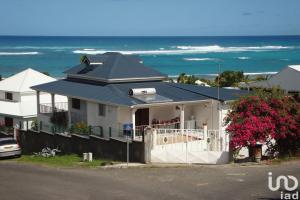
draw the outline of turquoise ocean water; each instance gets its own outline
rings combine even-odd
[[[276,72],[290,64],[300,64],[300,36],[275,36],[253,37],[38,37],[8,36],[0,36],[0,74],[3,76],[8,76],[29,67],[45,72],[49,72],[53,76],[59,77],[63,76],[63,71],[70,67],[79,63],[80,56],[83,54],[92,54],[103,53],[109,51],[116,51],[127,54],[139,54],[142,58],[145,64],[171,76],[184,72],[184,73],[201,75],[206,74],[216,74],[220,63],[221,71],[228,70],[241,70],[247,73],[263,73]]]

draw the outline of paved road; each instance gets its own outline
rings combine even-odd
[[[157,200],[164,199],[210,199],[220,199],[224,200],[235,199],[241,200],[250,199],[280,199],[279,193],[269,191],[267,187],[267,175],[269,171],[273,172],[274,176],[284,174],[295,175],[300,181],[300,161],[295,161],[273,166],[268,166],[264,165],[256,166],[238,166],[234,165],[218,166],[174,167],[166,168],[140,168],[118,169],[65,169],[42,167],[31,165],[25,165],[17,163],[4,161],[0,161],[0,200],[67,200],[122,199],[140,200],[145,199],[153,199]]]

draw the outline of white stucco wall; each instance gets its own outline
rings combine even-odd
[[[180,117],[180,110],[176,110],[176,105],[165,105],[163,106],[156,106],[150,107],[149,112],[149,123],[152,124],[152,120],[154,119],[161,120],[169,120],[178,117]]]
[[[83,122],[87,123],[87,102],[84,100],[80,100],[80,109],[76,109],[72,108],[72,98],[68,98],[68,109],[71,114],[71,124],[78,122]]]
[[[193,116],[197,123],[198,128],[202,127],[204,123],[208,125],[208,129],[213,129],[217,130],[219,127],[219,116],[218,105],[218,101],[208,101],[206,102],[202,102],[194,104],[189,104],[185,105],[185,121],[191,120]]]
[[[13,101],[18,101],[19,102],[21,98],[20,95],[20,93],[18,92],[9,92],[13,94]],[[0,100],[5,100],[5,91],[0,91]]]
[[[116,106],[106,105],[105,106],[105,116],[99,116],[98,109],[99,104],[97,103],[91,102],[87,102],[87,124],[93,126],[101,126],[103,129],[104,136],[108,136],[109,135],[109,131],[111,128],[111,135],[112,137],[116,137],[119,136],[119,133],[117,121],[117,110],[118,110]]]
[[[131,114],[132,112],[130,108],[128,107],[118,107],[117,110],[117,120],[120,125],[126,124],[128,123],[132,123],[132,114]]]

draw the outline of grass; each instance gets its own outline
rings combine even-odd
[[[77,155],[73,154],[69,155],[60,155],[53,157],[46,158],[41,156],[37,156],[23,155],[22,157],[15,159],[18,162],[29,163],[38,164],[56,167],[88,167],[93,168],[110,164],[112,164],[112,162],[108,160],[103,160],[95,159],[91,162],[82,162],[82,158]]]

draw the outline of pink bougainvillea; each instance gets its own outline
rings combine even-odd
[[[232,110],[227,117],[226,122],[228,125],[226,130],[231,134],[231,146],[233,149],[237,149],[248,146],[254,146],[258,143],[265,143],[271,139],[275,139],[279,145],[287,146],[287,142],[291,147],[297,145],[300,139],[300,104],[290,97],[274,98],[264,98],[257,96],[251,96],[249,97],[243,97],[234,104]]]

